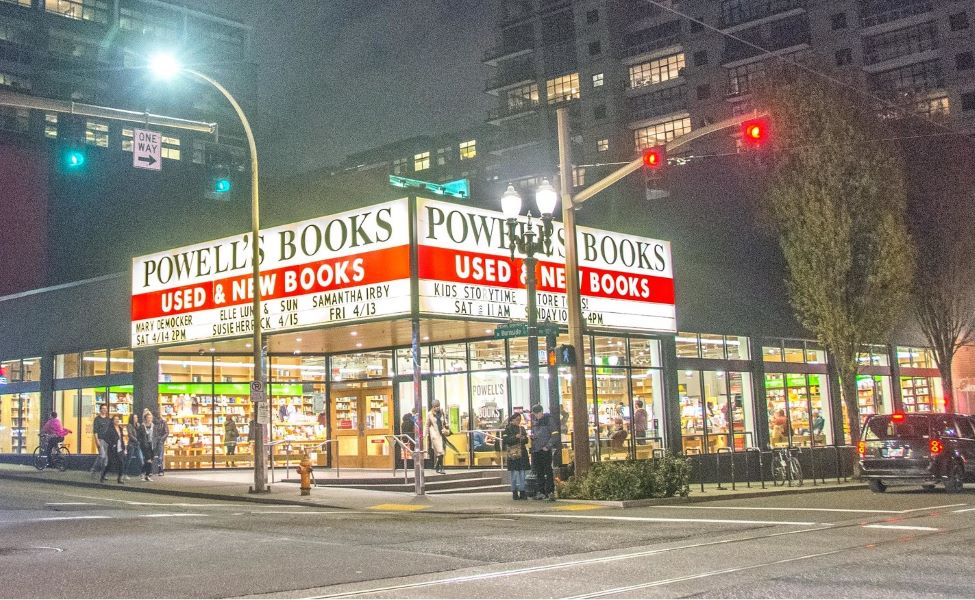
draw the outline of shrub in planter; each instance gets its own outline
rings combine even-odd
[[[558,497],[594,500],[629,500],[681,496],[689,495],[690,465],[686,458],[679,455],[668,455],[662,458],[650,460],[632,460],[594,464],[588,473],[581,477],[574,476],[565,481],[558,482]]]

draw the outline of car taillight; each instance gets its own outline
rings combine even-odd
[[[891,416],[892,421],[897,422],[903,422],[905,419],[905,415],[902,413],[896,413]]]
[[[859,441],[857,446],[857,450],[860,457],[863,458],[865,455],[866,450],[866,446],[864,441]]]
[[[934,455],[940,454],[944,449],[943,443],[939,440],[935,439],[931,439],[929,443],[929,449],[931,454]]]

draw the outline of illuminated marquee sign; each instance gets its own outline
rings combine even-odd
[[[262,327],[268,332],[407,314],[410,310],[410,293],[408,203],[405,199],[261,231],[261,263]],[[252,331],[252,247],[249,233],[133,259],[132,275],[131,330],[133,348],[250,335]]]
[[[523,256],[510,257],[506,219],[499,213],[438,201],[418,199],[419,289],[421,313],[474,318],[526,320],[527,310]],[[667,332],[676,332],[675,297],[670,243],[662,241],[582,227],[577,229],[583,316],[591,325],[619,329]],[[564,227],[554,222],[553,256],[540,257],[537,274],[538,290],[538,320],[567,323],[568,315],[565,290]]]
[[[261,231],[261,263],[262,327],[269,333],[320,326],[410,315],[410,201],[404,199]],[[249,233],[132,259],[131,346],[146,347],[252,335],[251,239]],[[528,316],[523,257],[510,258],[506,222],[502,214],[439,201],[417,199],[416,218],[420,315],[494,321],[523,320]],[[673,274],[669,242],[579,227],[581,289],[584,317],[591,325],[629,330],[676,332]],[[563,227],[556,222],[552,256],[541,257],[538,268],[538,320],[567,323]]]

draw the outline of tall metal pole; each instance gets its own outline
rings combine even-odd
[[[590,468],[588,417],[585,378],[583,330],[576,231],[572,187],[573,179],[569,130],[567,109],[559,108],[557,112],[562,218],[565,234],[566,285],[569,335],[571,344],[575,347],[575,363],[571,366],[573,457],[576,475],[585,474]]]
[[[236,100],[223,86],[210,77],[192,69],[184,69],[185,72],[214,86],[230,103],[241,121],[247,138],[250,155],[251,179],[251,217],[252,275],[253,297],[252,309],[253,315],[253,343],[254,381],[259,382],[264,390],[262,326],[261,316],[260,263],[260,225],[258,157],[252,129],[246,116]],[[263,402],[257,403],[252,407],[254,411],[253,419],[255,428],[254,471],[254,484],[251,493],[267,492],[266,482],[263,425],[259,423],[259,414],[262,410],[267,414],[267,395]]]
[[[536,268],[538,260],[535,255],[537,249],[530,225],[526,235],[525,249],[526,253],[525,261],[528,321],[529,404],[531,409],[540,404],[540,397],[539,388],[540,382],[539,371],[537,313],[537,295]]]

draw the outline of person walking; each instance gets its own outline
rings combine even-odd
[[[154,426],[153,437],[153,454],[156,466],[156,473],[160,476],[164,476],[165,448],[169,435],[169,428],[164,416],[160,412],[160,415]]]
[[[508,419],[507,424],[501,435],[507,459],[507,468],[510,473],[512,494],[513,500],[527,500],[527,472],[529,468],[529,455],[527,450],[528,436],[526,429],[522,425],[522,413],[514,413]]]
[[[98,415],[94,418],[92,429],[96,448],[98,453],[98,457],[90,470],[91,477],[93,477],[105,467],[108,458],[107,451],[107,444],[102,437],[111,425],[111,421],[108,417],[108,405],[103,403],[99,406]]]
[[[114,416],[111,421],[110,426],[106,431],[104,437],[106,445],[108,459],[101,473],[100,483],[105,483],[107,472],[113,467],[117,468],[117,481],[119,484],[123,483],[123,470],[124,466],[123,461],[125,446],[123,429],[118,416]]]
[[[143,457],[143,467],[141,480],[146,481],[152,481],[151,477],[153,465],[154,453],[153,438],[154,440],[154,431],[153,416],[151,412],[147,410],[143,414],[143,422],[138,427],[138,441]]]
[[[72,431],[64,428],[58,417],[57,413],[52,411],[49,418],[44,424],[41,430],[41,434],[45,436],[47,441],[45,451],[48,458],[47,466],[52,468],[52,454],[54,450],[59,444],[63,442],[66,436],[72,433]]]
[[[410,438],[403,441],[405,447],[402,452],[402,457],[405,469],[413,468],[411,462],[414,458],[416,434],[416,423],[412,412],[403,415],[400,426],[400,434]]]
[[[531,451],[531,461],[538,483],[539,490],[534,499],[554,501],[554,474],[552,466],[553,451],[559,448],[559,434],[550,415],[546,413],[541,405],[534,405],[531,410],[532,414]]]
[[[228,457],[235,457],[237,444],[239,437],[239,432],[233,416],[228,416],[224,426],[224,443],[230,466],[235,466],[235,460]]]
[[[127,454],[125,465],[125,474],[122,479],[128,479],[128,475],[130,471],[129,465],[136,460],[137,473],[141,472],[144,461],[140,445],[138,441],[139,419],[137,413],[131,413],[126,426]]]
[[[450,431],[447,425],[445,417],[439,400],[434,400],[430,411],[426,420],[426,432],[429,439],[429,446],[434,458],[434,469],[436,473],[444,474],[444,450],[446,437],[450,435]]]

